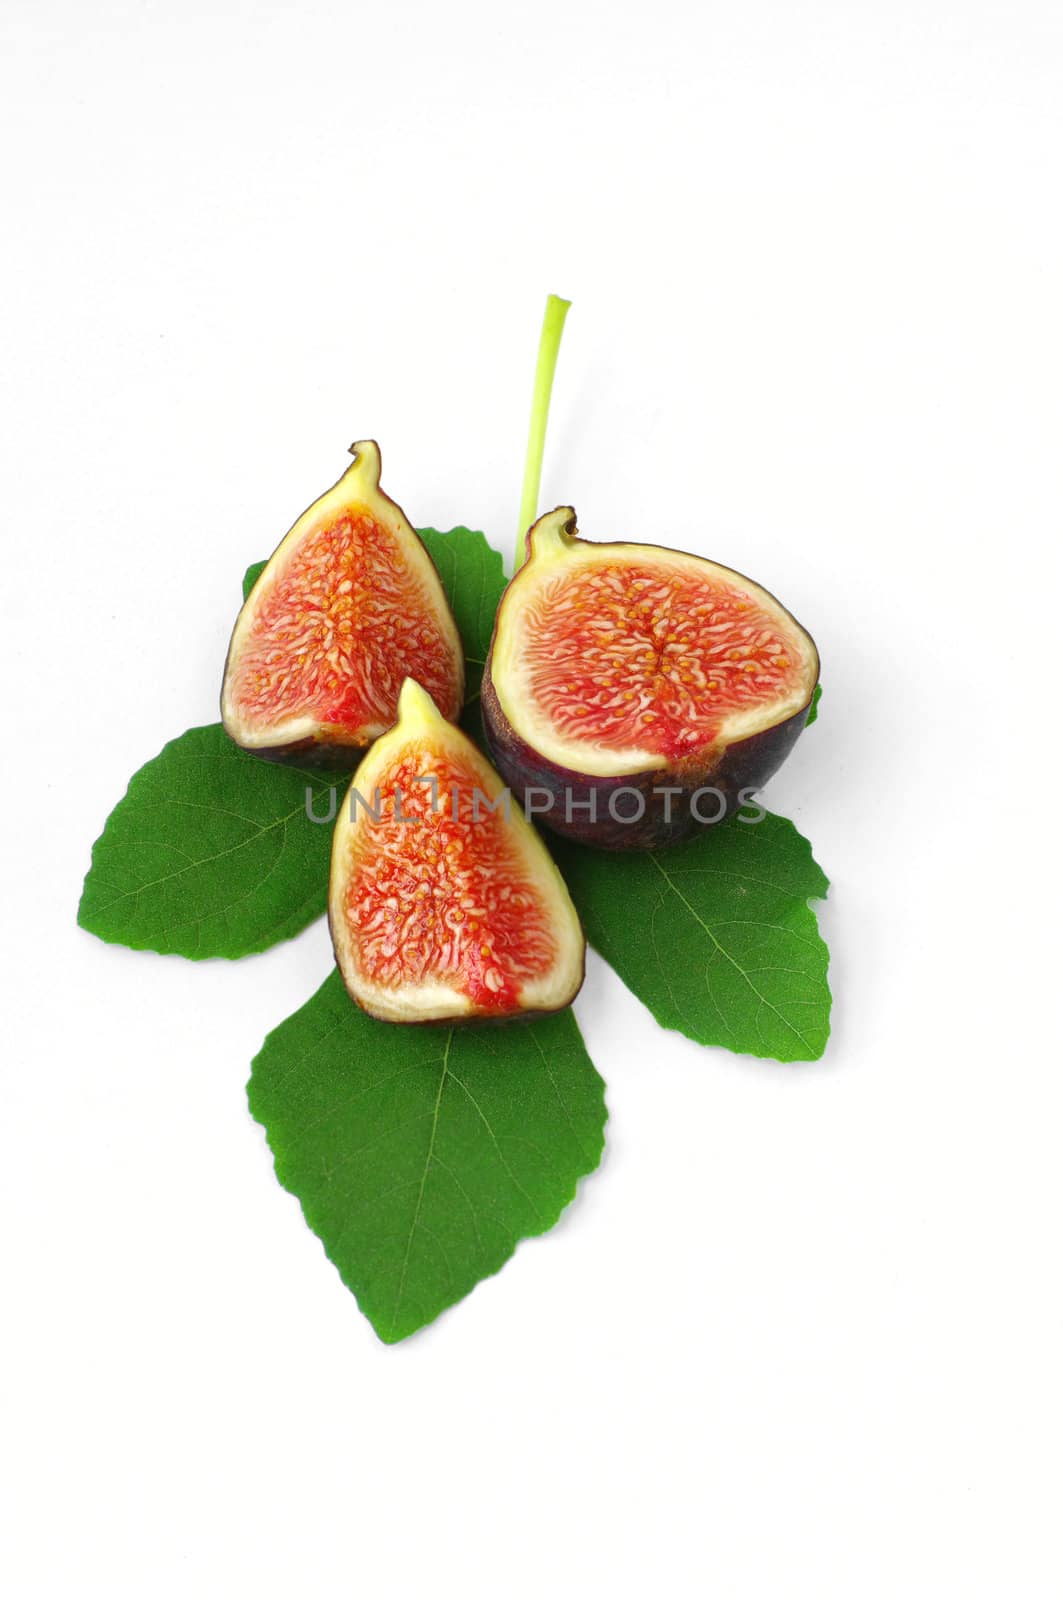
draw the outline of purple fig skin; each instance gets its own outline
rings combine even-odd
[[[520,739],[504,714],[493,685],[489,652],[480,691],[485,738],[491,760],[522,805],[529,789],[547,790],[553,798],[550,810],[534,811],[535,819],[565,839],[607,850],[652,850],[690,838],[753,801],[751,793],[764,785],[782,764],[805,726],[815,688],[806,704],[778,724],[719,749],[711,747],[667,768],[610,777],[589,776],[553,763]],[[620,789],[637,790],[645,806],[638,820],[616,820],[609,811],[609,799]],[[630,793],[614,802],[620,818],[634,816],[639,804]],[[706,794],[696,802],[700,816],[692,810],[691,799],[699,789],[713,789],[720,794]],[[666,787],[681,792],[668,795],[653,792]],[[596,808],[592,822],[589,806],[593,794]],[[546,803],[535,795],[534,806]]]
[[[248,752],[268,762],[285,765],[308,771],[333,772],[339,776],[348,775],[357,767],[368,746],[329,746],[313,739],[270,748],[257,748]]]

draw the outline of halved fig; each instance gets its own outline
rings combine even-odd
[[[528,530],[526,562],[504,590],[481,688],[486,737],[493,761],[526,808],[562,836],[612,849],[651,848],[687,837],[737,809],[780,765],[804,726],[820,669],[814,641],[771,594],[741,574],[703,558],[658,546],[632,543],[592,543],[578,537],[573,508],[563,507],[543,516]]]
[[[402,687],[397,725],[374,744],[357,770],[335,826],[329,888],[329,921],[339,970],[353,999],[369,1013],[388,1022],[426,1022],[554,1011],[571,1003],[583,980],[585,944],[578,917],[556,865],[493,769],[463,732],[445,721],[424,689],[410,678]]]
[[[363,749],[394,723],[400,688],[406,675],[417,676],[447,719],[457,720],[464,697],[464,659],[460,638],[433,561],[400,507],[379,489],[380,451],[374,440],[351,445],[354,461],[337,483],[298,518],[262,571],[237,619],[229,649],[222,691],[222,721],[237,745],[268,759],[351,771]]]

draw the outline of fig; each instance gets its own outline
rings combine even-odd
[[[562,877],[541,840],[495,772],[467,735],[443,718],[429,693],[412,678],[401,687],[397,724],[370,748],[357,770],[335,823],[327,909],[337,963],[351,997],[368,1013],[383,1020],[407,1023],[510,1016],[558,1010],[570,1003],[582,984],[585,954],[584,933]]]
[[[769,592],[734,570],[700,557],[656,545],[582,540],[571,506],[541,516],[526,534],[527,559],[506,588],[499,606],[482,684],[482,707],[487,746],[495,765],[529,812],[562,836],[608,849],[653,848],[691,836],[744,805],[781,764],[804,726],[820,670],[812,638]]]
[[[403,512],[380,488],[380,450],[373,440],[351,445],[354,460],[337,483],[302,514],[274,552],[248,596],[235,625],[226,662],[221,701],[223,726],[236,744],[266,759],[352,771],[363,749],[394,723],[400,688],[406,676],[413,675],[427,688],[445,719],[457,720],[464,699],[464,656],[458,632],[433,561]]]

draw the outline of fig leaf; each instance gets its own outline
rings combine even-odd
[[[245,573],[242,586],[244,602],[246,601],[255,583],[268,563],[265,559],[249,565]]]
[[[506,582],[501,555],[489,544],[483,533],[458,526],[447,533],[425,528],[418,530],[435,564],[454,615],[466,652],[466,706],[478,703],[481,678],[489,647],[496,613]],[[475,736],[480,737],[479,719],[477,715]]]
[[[821,1057],[828,1038],[831,996],[827,980],[828,952],[808,900],[826,897],[828,880],[812,856],[811,847],[790,821],[766,812],[760,821],[743,821],[741,813],[695,839],[655,852],[606,853],[560,840],[550,841],[590,941],[663,1027],[675,1029],[699,1043],[783,1061],[810,1061]]]
[[[253,1063],[248,1095],[252,1115],[264,1126],[280,1182],[299,1198],[305,1217],[381,1340],[392,1344],[412,1334],[501,1268],[521,1238],[547,1231],[574,1196],[578,1180],[599,1165],[606,1117],[603,1082],[590,1061],[571,1011],[496,1027],[397,1027],[371,1019],[353,1005],[335,971],[308,1002],[269,1034]]]
[[[79,925],[106,941],[196,959],[220,956],[234,958],[261,951],[301,931],[325,911],[332,829],[307,819],[308,790],[316,816],[328,817],[330,776],[264,763],[236,748],[218,723],[185,731],[135,774],[94,846],[78,912]]]

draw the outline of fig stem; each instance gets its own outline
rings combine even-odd
[[[550,293],[547,298],[539,344],[534,383],[520,511],[520,521],[514,567],[515,573],[522,565],[526,556],[525,537],[528,529],[536,519],[549,409],[555,370],[565,321],[571,302]]]

